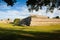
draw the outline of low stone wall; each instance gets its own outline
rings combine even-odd
[[[47,25],[56,24],[60,24],[60,19],[45,19],[37,18],[33,18],[32,17],[30,26],[36,26]]]

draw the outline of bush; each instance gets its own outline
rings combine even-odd
[[[57,19],[59,19],[59,16],[56,16]]]
[[[19,26],[20,24],[20,20],[21,19],[18,18],[14,19],[14,25],[15,25]]]

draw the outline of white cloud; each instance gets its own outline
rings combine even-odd
[[[24,18],[28,16],[29,16],[29,12],[28,9],[24,8],[26,7],[21,7],[21,11],[18,10],[14,10],[10,9],[12,10],[0,11],[0,18]]]

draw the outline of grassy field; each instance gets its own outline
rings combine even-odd
[[[47,25],[43,26],[24,26],[26,27],[22,26],[13,26],[13,24],[8,24],[0,23],[0,40],[60,40],[60,25],[58,24],[54,24],[46,26]]]

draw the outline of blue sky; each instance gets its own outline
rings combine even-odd
[[[17,1],[13,7],[9,6],[7,6],[7,4],[5,2],[1,1],[0,6],[0,19],[11,18],[11,19],[18,18],[24,18],[28,16],[29,16],[29,12],[26,5],[26,0],[17,0]]]
[[[26,0],[17,0],[17,2],[13,7],[9,6],[7,6],[7,4],[5,2],[1,1],[0,6],[0,19],[4,19],[11,18],[9,19],[20,18],[24,18],[30,15],[31,14],[43,15],[52,17],[53,16],[60,15],[60,14],[55,14],[56,12],[55,11],[57,10],[56,7],[54,13],[52,15],[49,11],[46,15],[46,7],[43,7],[43,10],[39,10],[38,12],[34,11],[33,13],[29,12],[27,7],[26,4]]]

